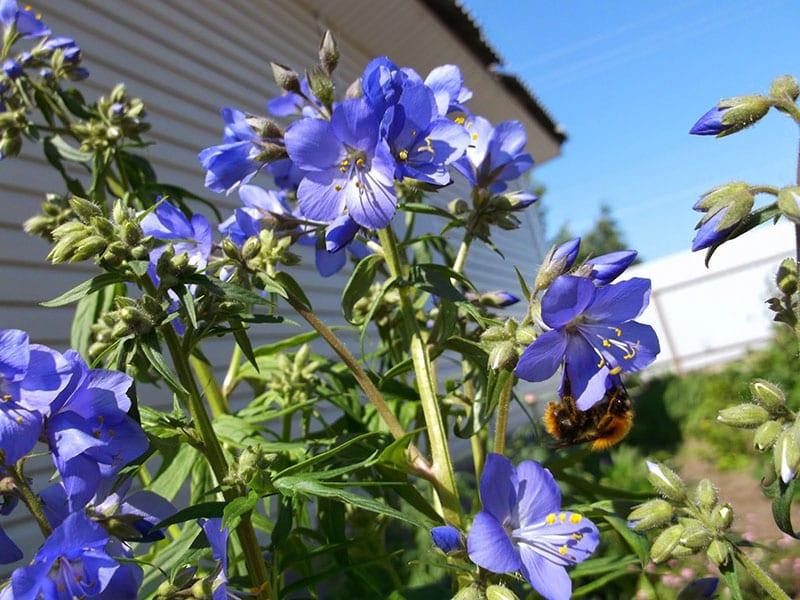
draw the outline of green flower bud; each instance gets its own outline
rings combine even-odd
[[[651,559],[656,563],[661,563],[666,561],[671,558],[673,551],[679,543],[683,532],[683,525],[673,525],[660,533],[651,546],[650,555]]]
[[[519,600],[516,594],[508,588],[500,585],[490,585],[486,590],[486,600]]]
[[[160,600],[163,599],[171,599],[176,597],[176,594],[180,592],[180,589],[169,581],[163,581],[157,589],[155,593],[155,597]]]
[[[696,554],[697,550],[686,546],[679,543],[671,552],[671,558],[684,558]]]
[[[122,227],[122,239],[127,246],[135,246],[140,243],[143,237],[143,232],[140,226],[134,222],[126,222]]]
[[[798,290],[798,264],[793,258],[787,258],[782,261],[776,274],[776,284],[781,291],[787,295],[792,295]]]
[[[721,540],[714,540],[710,543],[706,553],[708,558],[718,566],[723,566],[729,561],[730,551],[727,543]]]
[[[781,189],[778,196],[778,206],[785,217],[796,224],[800,223],[800,186],[793,186]]]
[[[471,585],[470,587],[463,588],[456,593],[451,600],[487,600],[487,596],[475,585]]]
[[[481,335],[481,341],[486,342],[491,342],[504,341],[509,339],[509,335],[504,326],[498,325],[494,325],[487,328]]]
[[[727,530],[732,524],[734,516],[733,508],[729,503],[725,503],[714,508],[712,512],[711,519],[714,526],[721,531]]]
[[[759,426],[769,419],[769,414],[765,408],[751,403],[747,403],[724,409],[718,412],[717,421],[730,426],[740,428],[754,428]]]
[[[785,395],[778,386],[763,379],[756,379],[751,382],[750,387],[752,393],[756,401],[765,408],[771,412],[781,412],[785,408],[786,400]]]
[[[686,519],[683,524],[684,529],[680,539],[680,544],[693,550],[698,550],[706,547],[711,542],[713,535],[701,522],[693,519]]]
[[[448,204],[448,210],[451,214],[456,215],[460,215],[466,213],[469,209],[468,203],[464,199],[460,198],[456,198]]]
[[[334,100],[334,84],[330,77],[321,70],[316,68],[306,72],[306,77],[313,95],[325,106],[330,107]]]
[[[285,146],[276,143],[268,142],[261,143],[261,151],[254,159],[259,162],[269,163],[288,156]]]
[[[695,490],[695,499],[698,506],[705,510],[710,510],[718,503],[718,490],[710,480],[706,479],[702,479],[698,484]]]
[[[90,236],[78,244],[71,258],[71,262],[77,262],[92,258],[104,252],[108,244],[107,240],[98,236]]]
[[[516,336],[516,342],[521,345],[527,346],[534,342],[537,336],[536,330],[530,326],[525,326],[517,329]]]
[[[324,35],[321,41],[319,53],[319,58],[320,64],[328,75],[332,75],[338,64],[340,54],[334,38],[329,30],[327,30]]]
[[[21,136],[17,133],[12,133],[10,130],[5,132],[5,133],[0,141],[0,154],[5,157],[13,156],[17,156],[21,150],[22,142]]]
[[[102,238],[111,239],[115,234],[114,224],[103,216],[95,216],[90,219],[90,225]]]
[[[261,243],[258,237],[249,237],[244,243],[242,247],[241,253],[243,260],[249,260],[257,256],[261,249]]]
[[[193,584],[190,590],[191,594],[191,597],[197,600],[212,600],[213,596],[213,591],[212,582],[207,578],[205,579],[199,580]]]
[[[784,100],[796,101],[800,95],[800,86],[795,78],[790,75],[783,75],[774,79],[770,87],[770,96],[774,99],[779,101]]]
[[[510,370],[515,366],[518,360],[518,357],[514,342],[509,341],[505,341],[496,344],[489,353],[489,365],[491,369],[496,370],[506,369]]]
[[[79,218],[85,222],[89,222],[92,217],[98,217],[102,216],[102,211],[96,204],[86,199],[75,196],[72,196],[69,200],[69,204],[73,211],[77,214]]]
[[[755,449],[762,452],[767,450],[774,445],[783,429],[782,424],[777,421],[771,420],[762,424],[756,431],[753,438],[753,445]]]
[[[666,498],[679,502],[686,498],[686,486],[677,474],[662,463],[654,461],[646,461],[648,472],[647,477],[653,487]]]
[[[644,531],[662,526],[671,521],[674,514],[674,507],[668,502],[662,499],[654,499],[636,507],[628,516],[628,521],[633,523],[632,528],[637,531]]]
[[[360,78],[353,81],[348,87],[345,93],[345,99],[357,99],[363,97],[363,91],[361,79]]]
[[[737,132],[750,126],[766,115],[773,103],[771,99],[758,95],[749,95],[724,99],[718,103],[718,108],[725,110],[720,122],[727,128],[716,136],[721,137]]]
[[[221,246],[224,254],[229,258],[233,260],[241,260],[241,257],[239,249],[233,241],[226,237],[222,242]]]
[[[298,73],[286,66],[272,62],[271,65],[273,76],[276,83],[280,88],[286,91],[296,93],[301,93],[300,81]]]

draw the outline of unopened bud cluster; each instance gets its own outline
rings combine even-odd
[[[23,226],[26,233],[38,236],[50,241],[53,239],[53,231],[61,225],[75,218],[75,214],[70,205],[69,201],[61,195],[50,193],[46,195],[46,200],[41,205],[41,213],[32,217],[25,222]]]
[[[316,374],[322,364],[311,356],[311,349],[309,345],[305,344],[298,349],[293,358],[285,354],[280,354],[277,359],[277,368],[272,372],[267,385],[273,400],[282,406],[289,406],[301,404],[313,399],[318,395],[316,391],[321,382]]]
[[[262,494],[270,491],[270,467],[277,457],[276,453],[269,453],[262,446],[252,445],[245,448],[240,455],[238,460],[233,463],[230,471],[225,480],[225,485],[249,487]]]
[[[634,508],[628,517],[631,528],[639,532],[661,530],[653,542],[650,553],[651,559],[658,564],[674,558],[680,558],[703,552],[718,565],[726,564],[732,548],[725,535],[733,521],[733,511],[729,503],[720,503],[717,489],[708,479],[701,480],[691,492],[677,474],[663,463],[647,461],[648,480],[663,497],[650,500]]]
[[[75,262],[92,259],[98,262],[102,261],[110,267],[118,268],[126,261],[147,259],[152,242],[150,238],[144,236],[135,212],[125,208],[120,200],[115,203],[110,220],[100,207],[88,200],[77,197],[71,197],[69,204],[76,217],[56,227],[52,232],[52,237],[55,243],[48,256],[48,260],[54,263]]]
[[[753,444],[755,450],[763,453],[772,449],[774,473],[780,476],[783,482],[787,483],[794,478],[800,464],[800,420],[796,414],[787,407],[785,394],[779,387],[769,382],[758,379],[750,384],[753,401],[724,409],[719,412],[717,420],[729,426],[745,429],[754,429]]]
[[[143,102],[138,98],[128,99],[124,85],[118,84],[107,97],[101,97],[97,102],[97,111],[94,117],[77,123],[72,127],[72,131],[81,142],[81,150],[87,152],[101,150],[118,145],[123,140],[138,140],[140,135],[149,129],[149,125],[143,119],[145,115],[145,108]]]
[[[214,581],[219,570],[219,566],[209,574],[201,576],[197,574],[197,568],[187,566],[177,571],[170,580],[165,581],[157,588],[154,598],[158,600],[214,600]]]
[[[521,326],[513,319],[508,319],[503,326],[497,325],[488,327],[481,335],[481,344],[489,353],[489,367],[494,370],[506,369],[511,370],[515,367],[521,352],[533,342],[537,336],[534,328],[530,326]]]
[[[270,283],[276,272],[278,265],[291,266],[299,263],[300,257],[289,249],[294,241],[290,236],[282,235],[279,231],[271,229],[262,229],[257,236],[253,236],[245,240],[240,247],[231,240],[226,238],[221,245],[223,256],[213,262],[212,267],[218,269],[234,282],[247,282],[257,289],[265,289]]]
[[[494,226],[504,230],[514,230],[519,228],[521,223],[515,213],[523,210],[535,202],[538,198],[531,193],[519,191],[500,194],[493,194],[489,190],[479,189],[473,196],[473,205],[471,209],[464,200],[451,202],[449,209],[451,213],[464,219],[469,220],[471,229],[475,236],[486,239],[490,237],[491,227]]]
[[[126,297],[118,297],[114,299],[115,309],[104,313],[98,321],[91,328],[94,341],[89,348],[88,353],[92,359],[97,358],[114,342],[129,335],[142,335],[148,333],[162,322],[166,317],[165,307],[157,299],[145,294],[141,299],[137,300]]]
[[[372,321],[381,330],[387,330],[399,326],[400,318],[398,311],[401,302],[399,289],[393,288],[381,295],[382,284],[374,282],[366,293],[353,304],[353,323],[363,323],[370,314]],[[438,313],[438,307],[434,307],[427,315],[421,314],[422,319],[432,319],[425,324],[431,326]]]

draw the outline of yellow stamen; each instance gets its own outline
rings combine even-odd
[[[342,187],[341,185],[337,184],[336,183],[334,187],[336,191],[341,191]]]
[[[556,516],[554,513],[550,513],[546,518],[545,520],[547,524],[554,524],[556,521]]]
[[[408,156],[408,154],[407,150],[404,149],[399,152],[399,156],[400,160],[404,161],[407,160]]]
[[[610,341],[606,339],[603,339],[602,341],[602,345],[605,347],[610,347],[611,345]]]
[[[570,517],[570,522],[574,524],[581,522],[583,516],[577,513],[573,513]]]
[[[561,555],[563,556],[567,554],[568,549],[566,545],[562,545],[558,550]]]
[[[573,533],[571,537],[574,539],[579,541],[580,540],[583,538],[583,534],[577,533]]]
[[[360,168],[364,166],[365,162],[363,158],[358,158],[356,161],[356,166]]]
[[[471,136],[471,137],[473,141],[477,141],[479,139],[479,135],[477,133],[473,133]]]
[[[598,368],[602,368],[606,363],[605,359],[601,355],[600,360],[597,366]]]
[[[559,520],[562,524],[563,523],[566,521],[567,517],[566,513],[563,512],[559,514]]]
[[[356,188],[360,188],[361,185],[359,181],[355,181],[354,184]]]
[[[454,122],[457,124],[461,125],[465,125],[464,124],[466,120],[464,116],[458,116],[454,118]]]
[[[23,417],[21,416],[17,416],[15,420],[16,420],[17,424],[22,425],[24,421]]]
[[[620,373],[621,371],[621,367],[617,366],[613,368],[608,372],[612,375],[616,375]]]
[[[611,328],[615,333],[617,337],[620,337],[622,334],[622,332],[620,328],[613,327],[615,328]]]

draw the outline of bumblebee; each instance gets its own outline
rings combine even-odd
[[[606,393],[603,399],[586,411],[580,411],[571,395],[567,393],[561,397],[560,401],[548,403],[543,417],[545,429],[556,441],[558,447],[566,447],[591,442],[591,450],[597,452],[610,448],[622,440],[628,433],[633,423],[634,414],[630,397],[621,382],[614,384]]]

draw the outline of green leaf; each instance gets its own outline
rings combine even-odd
[[[254,368],[258,371],[259,369],[247,331],[240,320],[236,319],[231,319],[229,321],[233,331],[234,339],[244,355]]]
[[[313,456],[299,463],[293,465],[276,474],[276,479],[288,476],[302,471],[314,464],[325,461],[340,453],[352,445],[360,443],[366,440],[381,435],[377,432],[368,432],[356,436],[334,447]]]
[[[273,355],[290,348],[302,345],[319,337],[319,333],[315,331],[311,331],[287,338],[277,342],[260,346],[254,349],[254,355],[259,358]]]
[[[457,352],[465,358],[470,359],[473,363],[482,368],[486,368],[488,360],[488,352],[477,343],[467,339],[455,336],[446,340],[443,344],[444,348]]]
[[[355,325],[361,324],[353,318],[353,308],[357,301],[366,297],[375,278],[378,268],[385,258],[378,254],[370,254],[358,262],[353,271],[343,291],[341,303],[345,319],[349,322]]]
[[[400,205],[401,209],[408,212],[433,215],[442,217],[452,221],[457,221],[461,222],[462,220],[443,209],[430,204],[422,203],[408,202]]]
[[[526,282],[524,277],[518,268],[514,266],[515,273],[516,273],[522,294],[524,299],[530,299],[531,295],[531,292]]]
[[[428,519],[404,513],[376,500],[336,487],[332,487],[318,481],[309,481],[301,476],[282,477],[274,481],[275,486],[282,494],[287,495],[301,494],[307,496],[313,496],[333,499],[372,512],[390,517],[410,524],[418,528],[429,529],[437,524]]]
[[[52,141],[52,138],[45,138],[42,142],[43,150],[45,157],[51,165],[60,173],[70,192],[78,196],[86,197],[86,192],[80,180],[71,176],[67,171],[62,162],[60,153]]]
[[[649,550],[646,538],[633,531],[628,525],[626,521],[616,516],[606,515],[603,518],[623,539],[639,559],[642,569],[649,563]]]
[[[282,288],[277,293],[286,299],[290,297],[299,302],[308,310],[313,310],[310,302],[302,288],[297,281],[286,272],[278,272],[275,277],[275,281]]]
[[[139,597],[146,598],[155,592],[160,582],[163,578],[163,572],[168,571],[181,562],[194,543],[200,533],[199,525],[195,522],[189,522],[185,527],[177,539],[159,549],[157,569],[155,565],[144,568],[144,576],[139,591]]]
[[[40,305],[46,307],[57,307],[66,305],[79,300],[94,292],[113,284],[119,283],[124,281],[123,277],[117,273],[103,273],[83,282],[57,297],[48,301],[41,302]]]
[[[772,507],[773,517],[778,528],[785,533],[797,539],[800,539],[791,522],[791,514],[792,502],[798,490],[798,479],[791,480],[788,485],[783,483],[779,478],[774,485],[776,494],[772,503]]]
[[[464,295],[456,289],[451,281],[454,279],[462,283],[472,290],[474,288],[469,280],[463,275],[446,266],[431,263],[429,264],[420,264],[413,266],[411,276],[413,284],[419,289],[435,295],[442,299],[457,302],[465,301]]]
[[[197,329],[197,324],[198,326],[194,296],[189,286],[183,286],[183,290],[181,296],[182,302],[185,308],[191,324],[194,329]]]
[[[165,456],[160,471],[148,487],[149,490],[171,501],[176,497],[189,477],[193,466],[200,456],[198,450],[187,444],[182,444],[172,457]]]
[[[597,590],[601,589],[613,580],[626,576],[631,576],[637,574],[626,566],[609,573],[601,577],[595,578],[588,583],[575,589],[572,594],[573,598],[581,597]]]
[[[232,529],[236,528],[241,521],[241,518],[252,511],[256,506],[259,500],[259,495],[255,492],[251,490],[246,496],[241,496],[228,503],[224,503],[224,508],[222,518],[222,526]]]
[[[158,338],[154,331],[138,338],[140,349],[156,371],[160,374],[169,387],[178,395],[184,397],[188,397],[188,392],[178,380],[175,374],[167,363],[159,347]]]
[[[228,507],[233,504],[222,501],[208,501],[190,506],[179,511],[155,525],[152,529],[162,529],[171,525],[195,520],[201,518],[218,518],[223,516]],[[240,500],[240,497],[235,500]]]
[[[729,557],[728,561],[719,567],[719,572],[727,585],[731,595],[731,600],[743,600],[743,597],[739,580],[739,574],[737,568],[737,562],[731,557]]]
[[[91,328],[103,314],[112,308],[115,296],[123,294],[124,287],[120,285],[106,287],[89,294],[79,300],[75,310],[75,315],[72,322],[70,340],[70,346],[81,354],[88,361],[88,351],[92,338]]]
[[[273,302],[256,292],[232,283],[223,281],[217,278],[199,274],[193,274],[187,277],[187,282],[196,284],[209,293],[216,297],[248,305],[260,305],[273,306]],[[266,291],[271,292],[278,292],[279,288],[271,289],[267,286]]]
[[[49,138],[49,142],[55,149],[61,158],[73,162],[86,163],[90,163],[94,157],[93,153],[80,151],[72,146],[57,134]]]

